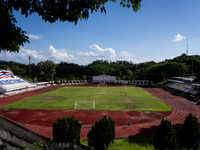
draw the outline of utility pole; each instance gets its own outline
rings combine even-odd
[[[31,56],[29,56],[29,77],[31,80]]]
[[[187,44],[186,55],[188,55],[188,37],[187,40]]]

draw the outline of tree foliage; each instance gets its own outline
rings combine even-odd
[[[189,69],[188,65],[185,63],[175,62],[171,62],[167,61],[165,62],[159,63],[151,66],[150,68],[149,66],[147,73],[148,79],[158,82],[165,80],[171,77],[178,76],[183,76],[187,75],[187,73]]]
[[[0,22],[1,20],[0,27],[0,52],[3,51],[7,51],[12,52],[10,51],[17,52],[19,51],[20,44],[21,45],[23,46],[24,43],[29,42],[28,40],[28,36],[24,35],[27,33],[20,28],[15,25],[17,23],[16,18],[15,20],[14,15],[12,15],[11,11],[8,6],[7,2],[3,0],[0,0]]]
[[[184,123],[182,127],[178,133],[178,141],[181,147],[184,147],[188,149],[191,148],[195,150],[198,149],[200,142],[200,125],[197,118],[190,113],[186,118]]]
[[[58,118],[56,123],[53,123],[53,140],[56,142],[72,142],[76,141],[76,142],[80,143],[80,138],[81,128],[82,126],[80,122],[74,118],[74,116],[72,117],[68,117]]]
[[[92,79],[92,76],[99,75],[104,75],[104,74],[116,76],[118,80],[123,79],[124,74],[127,80],[151,80],[155,82],[155,83],[160,82],[171,77],[178,76],[190,76],[192,71],[190,67],[191,61],[188,60],[194,59],[193,64],[193,74],[197,77],[195,81],[200,81],[200,56],[197,55],[189,56],[182,55],[170,60],[166,60],[162,62],[156,63],[151,61],[142,63],[136,64],[126,61],[115,61],[115,62],[103,60],[98,60],[91,63],[85,66],[71,63],[62,62],[58,64],[55,64],[51,61],[40,62],[37,64],[31,64],[31,77],[36,79],[39,81],[62,80],[83,79],[83,75],[86,75],[86,79]],[[12,68],[11,69],[15,75],[19,75],[25,78],[29,77],[29,66],[24,64],[13,62],[0,61],[0,69],[8,68]]]
[[[16,27],[15,24],[17,22],[13,15],[13,10],[21,10],[21,14],[27,17],[32,13],[36,13],[41,16],[44,21],[52,23],[58,21],[58,20],[62,22],[66,21],[71,22],[77,24],[78,20],[87,19],[89,18],[89,14],[95,12],[100,9],[101,12],[106,12],[105,4],[110,1],[112,2],[116,2],[116,0],[25,0],[21,1],[7,0],[0,0],[0,18],[1,22],[0,35],[0,50],[7,51],[19,51],[19,46],[23,45],[24,43],[29,42],[28,37],[24,34],[27,33],[20,28],[21,27]],[[127,8],[131,7],[135,12],[140,9],[142,0],[121,0],[120,5]]]
[[[92,128],[89,132],[87,136],[88,138],[88,143],[89,147],[94,149],[97,150],[104,150],[108,149],[109,145],[112,141],[112,143],[114,142],[115,134],[115,123],[109,116],[109,120],[105,115],[101,120],[97,121],[96,122],[92,127]]]
[[[174,126],[172,125],[170,121],[162,119],[161,123],[158,128],[158,130],[154,137],[153,144],[155,149],[163,150],[168,149],[175,149],[175,142],[176,130]]]
[[[54,62],[50,61],[46,60],[48,61],[38,63],[38,67],[39,77],[38,76],[39,80],[40,81],[50,81],[54,79],[54,75],[56,74],[56,64]]]

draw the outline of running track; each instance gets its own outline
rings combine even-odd
[[[184,122],[185,118],[189,113],[194,114],[200,121],[200,113],[199,111],[200,107],[181,97],[171,95],[170,93],[159,88],[149,87],[143,87],[147,91],[172,107],[173,111],[171,112],[154,112],[140,111],[142,112],[134,111],[99,111],[79,110],[81,111],[73,110],[41,110],[9,109],[0,109],[0,115],[7,117],[18,123],[23,125],[28,128],[46,137],[51,138],[52,136],[52,124],[56,121],[58,117],[69,116],[74,116],[82,123],[81,138],[86,138],[88,132],[91,128],[95,121],[101,119],[105,115],[112,117],[116,124],[116,137],[119,138],[131,136],[136,136],[151,135],[155,134],[157,127],[160,123],[162,118],[168,119],[177,127]],[[63,86],[54,86],[15,95],[7,97],[0,98],[0,107],[7,104],[24,99],[25,98],[40,94],[46,92],[62,87]],[[129,119],[131,123],[130,127],[127,124]]]

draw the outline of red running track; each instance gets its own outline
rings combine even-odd
[[[101,119],[105,115],[112,117],[116,124],[116,137],[119,138],[133,136],[151,135],[155,134],[157,127],[160,123],[162,118],[170,120],[174,125],[178,125],[183,123],[186,116],[190,113],[195,114],[200,120],[200,114],[199,110],[200,106],[198,106],[183,98],[178,96],[174,96],[167,92],[159,88],[145,87],[143,88],[147,91],[172,107],[173,111],[171,112],[163,112],[141,111],[101,111],[79,110],[37,110],[15,109],[0,109],[0,114],[11,119],[16,122],[44,136],[50,138],[52,137],[52,126],[53,122],[56,122],[57,118],[67,116],[75,116],[82,124],[81,134],[81,138],[86,138],[88,132],[91,128],[95,121]],[[64,86],[51,86],[53,87],[48,87],[11,96],[2,98],[0,98],[0,106],[6,105],[6,104],[21,100],[25,98],[30,97],[59,88]],[[130,119],[131,124],[129,127],[127,124]]]

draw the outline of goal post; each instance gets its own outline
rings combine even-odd
[[[107,87],[107,84],[98,84],[98,87]]]
[[[95,109],[95,101],[75,101],[74,108],[75,109]]]
[[[120,92],[120,96],[127,96],[127,88],[126,87]]]
[[[127,96],[127,92],[126,91],[122,91],[121,93],[120,91],[120,96]]]
[[[126,109],[136,109],[136,104],[134,103],[126,103]]]

